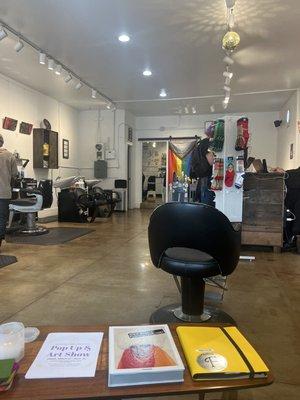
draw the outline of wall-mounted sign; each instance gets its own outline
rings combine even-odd
[[[20,123],[19,132],[21,133],[29,135],[31,134],[33,126],[32,124],[24,122],[22,122]]]
[[[10,131],[15,131],[16,129],[17,123],[18,121],[14,119],[7,117],[5,117],[3,121],[3,129],[12,130]]]

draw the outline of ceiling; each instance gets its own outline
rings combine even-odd
[[[219,44],[226,29],[226,9],[224,0],[16,0],[0,0],[0,19],[67,66],[83,79],[115,102],[119,108],[125,108],[137,115],[161,115],[178,113],[180,107],[195,107],[198,113],[209,113],[211,103],[215,105],[216,112],[222,112],[223,86],[224,54]],[[300,53],[298,48],[300,7],[299,0],[237,0],[235,10],[236,28],[242,41],[234,57],[232,88],[232,100],[229,105],[227,112],[276,111],[285,103],[294,89],[300,87]],[[74,89],[74,79],[68,84],[38,63],[38,53],[27,46],[19,55],[13,49],[15,38],[11,36],[0,41],[0,72],[29,86],[79,109],[85,109],[103,106],[103,101],[91,99],[90,89],[83,87],[79,92]],[[129,33],[132,40],[124,45],[118,41],[118,35],[123,32]],[[161,87],[168,91],[168,97],[165,101],[158,97]],[[153,76],[146,78],[141,75],[145,67],[152,69]]]

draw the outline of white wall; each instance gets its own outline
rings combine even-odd
[[[300,141],[297,123],[300,118],[300,113],[299,90],[292,95],[280,111],[279,115],[280,115],[279,119],[282,120],[282,124],[278,129],[278,142],[277,161],[277,165],[287,170],[288,169],[298,168],[300,165]],[[286,120],[286,116],[287,110],[290,110],[290,122],[287,126]],[[293,159],[290,159],[290,145],[293,144],[294,152]]]
[[[16,150],[22,158],[28,158],[30,161],[25,171],[25,176],[36,178],[37,180],[47,178],[55,179],[58,176],[66,176],[75,174],[78,170],[78,111],[30,88],[0,74],[0,114],[1,124],[0,131],[4,138],[5,142],[4,147],[12,152]],[[33,150],[32,135],[27,135],[19,133],[19,123],[23,121],[33,124],[34,128],[40,127],[40,123],[45,118],[50,121],[53,130],[59,132],[59,164],[60,168],[57,170],[51,170],[33,169]],[[18,120],[17,130],[13,132],[2,128],[2,119],[7,116]],[[62,158],[62,138],[70,140],[70,158],[66,160]],[[56,197],[54,200],[51,210],[45,210],[40,215],[46,215],[51,214],[57,211]]]
[[[135,119],[133,115],[122,110],[113,111],[105,110],[88,110],[79,113],[79,162],[81,174],[88,178],[94,178],[94,162],[96,159],[96,154],[95,143],[104,143],[106,150],[116,150],[116,158],[112,160],[108,160],[108,178],[102,180],[101,187],[109,189],[114,188],[114,179],[128,179],[127,170],[128,152],[127,135],[128,127],[132,127],[134,132]],[[130,175],[133,176],[135,171],[135,161],[133,157],[134,151],[134,143],[131,150],[131,168]],[[131,191],[130,201],[129,205],[131,209],[131,203],[132,189]]]
[[[196,135],[204,137],[204,127],[205,121],[214,120],[223,116],[222,114],[209,114],[205,115],[169,116],[145,117],[136,117],[136,121],[135,125],[137,138],[152,138],[156,137],[169,139],[169,136],[176,137],[194,136]],[[269,166],[276,166],[277,146],[277,131],[273,123],[279,116],[278,112],[264,112],[262,113],[249,113],[246,115],[249,119],[249,129],[251,137],[249,144],[249,156],[254,156],[261,159],[266,158]],[[135,147],[136,177],[135,187],[136,195],[134,201],[135,207],[139,207],[141,200],[141,187],[142,151],[142,145],[140,141]]]

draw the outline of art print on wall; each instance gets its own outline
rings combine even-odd
[[[19,131],[20,133],[30,135],[32,131],[33,125],[34,124],[27,123],[22,121],[20,124]]]
[[[7,117],[5,117],[3,121],[3,129],[14,131],[16,130],[17,123],[18,121],[14,119]]]
[[[291,144],[290,145],[290,159],[293,159],[294,153],[293,147],[293,143]]]
[[[63,139],[62,142],[62,154],[64,159],[69,159],[69,140],[65,139]]]

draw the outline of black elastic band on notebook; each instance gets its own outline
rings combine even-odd
[[[225,335],[230,341],[236,349],[243,360],[247,366],[250,372],[250,378],[254,378],[255,371],[254,370],[251,364],[244,353],[238,345],[230,335],[224,328],[220,327],[220,328]]]

